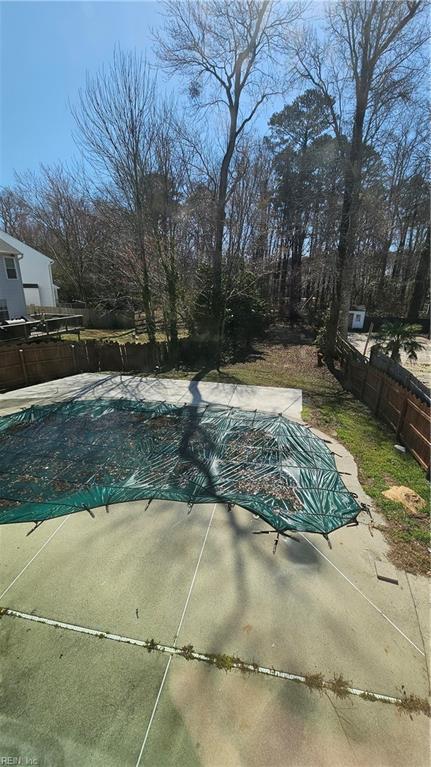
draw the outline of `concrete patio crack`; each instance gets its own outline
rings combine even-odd
[[[409,696],[399,697],[352,686],[343,679],[342,675],[336,676],[331,680],[325,680],[321,674],[312,675],[292,673],[288,671],[244,661],[240,657],[196,651],[191,644],[180,648],[174,644],[170,645],[158,642],[153,639],[142,640],[110,632],[61,621],[19,611],[11,608],[3,607],[0,611],[0,617],[7,616],[29,621],[86,635],[142,648],[150,652],[157,652],[169,655],[170,657],[165,673],[165,679],[172,658],[178,656],[187,660],[200,661],[224,670],[238,670],[244,673],[258,674],[305,685],[311,690],[327,692],[332,692],[339,697],[355,696],[370,702],[380,702],[394,705],[411,713],[423,713],[430,717],[430,707],[428,701],[413,694]]]

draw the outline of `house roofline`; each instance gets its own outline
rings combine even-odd
[[[9,248],[24,246],[40,256],[48,260],[52,265],[54,262],[54,260],[45,254],[41,252],[24,242],[19,240],[6,232],[0,229],[0,243]],[[15,245],[11,245],[2,238],[5,236],[14,241]],[[14,255],[24,255],[22,251],[17,249]],[[8,254],[0,248],[0,253],[2,253]]]
[[[17,249],[16,248],[5,241],[0,237],[0,255],[11,256],[21,256],[22,252]]]

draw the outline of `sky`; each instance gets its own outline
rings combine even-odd
[[[95,74],[101,65],[110,61],[115,47],[118,43],[124,50],[137,49],[155,66],[157,62],[151,32],[163,25],[163,3],[152,0],[116,1],[96,0],[92,2],[54,0],[50,1],[0,0],[0,186],[13,185],[15,172],[36,171],[41,163],[49,165],[60,161],[68,162],[81,155],[73,140],[74,121],[70,111],[70,104],[76,103],[79,89],[84,85],[86,72]],[[177,94],[185,88],[180,80],[160,72],[158,81],[162,90]],[[264,134],[271,113],[284,105],[281,101],[270,105],[261,111],[255,129]],[[312,0],[310,18],[314,17],[321,4],[320,0]]]
[[[137,49],[147,54],[149,62],[155,62],[150,30],[161,24],[161,3],[153,2],[15,2],[0,2],[0,66],[1,70],[0,91],[0,186],[6,186],[14,182],[14,171],[37,170],[40,163],[50,164],[61,160],[66,161],[79,154],[72,137],[74,125],[68,104],[76,102],[78,90],[84,83],[86,71],[94,72],[111,59],[115,45],[119,43],[126,49]]]

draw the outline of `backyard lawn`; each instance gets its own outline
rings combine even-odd
[[[316,347],[309,345],[285,346],[281,344],[258,344],[247,361],[226,365],[219,374],[216,370],[202,371],[173,370],[163,373],[163,377],[192,378],[198,374],[201,380],[230,383],[301,388],[303,392],[303,417],[306,422],[319,428],[340,441],[353,455],[358,465],[361,484],[374,502],[376,511],[385,515],[387,522],[384,531],[390,547],[389,557],[395,565],[416,574],[425,574],[429,572],[429,485],[424,472],[411,456],[400,454],[394,447],[395,435],[383,422],[376,419],[368,408],[343,389],[326,367],[317,367]],[[423,515],[410,515],[401,504],[386,499],[381,493],[393,486],[403,485],[413,490],[427,502]]]

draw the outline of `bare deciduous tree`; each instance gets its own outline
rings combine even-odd
[[[98,217],[81,169],[71,170],[60,164],[52,167],[42,166],[38,174],[27,173],[17,178],[17,192],[20,199],[25,201],[28,214],[26,230],[16,235],[42,250],[53,259],[56,279],[60,282],[63,292],[71,298],[88,301],[94,293],[94,282],[104,238],[101,219]]]
[[[91,164],[102,174],[112,198],[126,208],[133,222],[134,234],[135,276],[140,287],[150,343],[155,341],[155,328],[146,241],[145,208],[145,192],[149,171],[149,160],[154,138],[154,117],[156,101],[155,82],[145,61],[135,53],[124,54],[121,50],[116,50],[111,64],[93,77],[87,76],[85,88],[81,91],[78,105],[72,110],[79,130],[77,138]]]
[[[2,226],[4,231],[12,236],[19,238],[25,238],[25,233],[28,227],[29,209],[26,200],[18,193],[16,189],[8,188],[4,188],[0,193],[0,218],[2,222]]]
[[[329,30],[337,50],[339,76],[325,75],[325,57],[321,46],[314,44],[308,57],[306,47],[300,45],[296,48],[299,72],[323,92],[332,106],[333,125],[337,136],[341,136],[340,117],[336,110],[336,103],[343,102],[342,87],[352,83],[352,110],[349,152],[345,162],[344,193],[337,253],[336,289],[331,303],[327,337],[329,357],[334,353],[337,328],[346,336],[353,277],[353,256],[356,243],[364,144],[378,131],[393,105],[401,99],[408,101],[414,77],[419,71],[415,55],[424,43],[427,33],[420,21],[420,16],[425,7],[423,0],[340,0],[329,6]],[[344,104],[348,100],[344,93]]]
[[[239,138],[260,107],[275,91],[275,53],[280,50],[280,43],[286,34],[287,26],[299,17],[301,9],[297,3],[276,4],[270,0],[209,0],[202,2],[172,0],[166,4],[167,16],[164,34],[157,37],[160,58],[168,69],[181,73],[188,80],[190,95],[200,109],[220,108],[227,121],[226,132],[222,142],[222,153],[218,175],[213,258],[212,312],[219,353],[220,349],[224,306],[222,284],[222,274],[226,208],[231,163]]]

